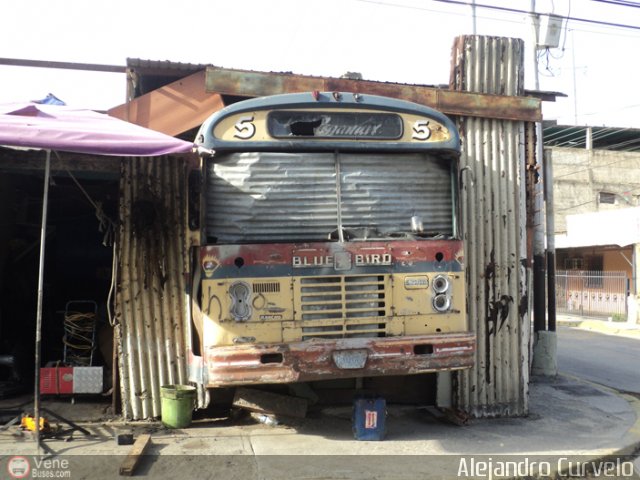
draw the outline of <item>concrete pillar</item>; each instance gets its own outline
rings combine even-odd
[[[634,325],[637,323],[638,313],[638,301],[636,296],[631,293],[627,296],[627,323]]]
[[[532,375],[556,376],[558,371],[557,366],[557,336],[555,331],[539,331],[535,333],[533,352]]]
[[[452,375],[451,371],[437,372],[437,375],[436,406],[443,408],[452,408],[452,396],[453,392]]]

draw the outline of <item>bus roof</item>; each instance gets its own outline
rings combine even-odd
[[[312,150],[399,150],[415,151],[437,150],[442,152],[460,154],[460,138],[456,127],[452,120],[442,113],[429,107],[399,99],[359,93],[343,92],[308,92],[277,95],[249,99],[235,103],[213,114],[203,123],[196,137],[196,144],[206,150],[279,150],[283,149]],[[216,127],[230,117],[259,112],[288,111],[296,111],[373,111],[418,117],[433,121],[448,131],[447,138],[440,141],[431,140],[427,143],[410,142],[387,138],[349,138],[341,137],[331,138],[297,137],[265,139],[261,138],[244,138],[240,135],[234,135],[238,139],[221,138],[213,134]]]

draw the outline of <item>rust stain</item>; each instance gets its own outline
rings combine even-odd
[[[457,115],[510,120],[536,122],[542,120],[541,105],[540,99],[533,97],[484,94],[441,89],[434,87],[358,80],[303,76],[286,73],[272,73],[224,69],[216,67],[207,67],[206,73],[205,86],[207,92],[221,94],[247,96],[263,96],[287,93],[322,91],[337,91],[378,95],[406,100],[431,107],[450,115]]]
[[[267,383],[281,383],[367,376],[401,375],[468,368],[474,364],[475,344],[475,333],[458,333],[454,334],[441,334],[407,337],[363,338],[328,340],[316,340],[284,344],[260,344],[225,347],[211,347],[206,353],[206,363],[208,370],[208,387],[234,386]],[[368,354],[363,368],[339,368],[334,360],[334,352],[365,350]],[[263,363],[265,358],[272,358],[278,354],[281,361],[275,363]]]

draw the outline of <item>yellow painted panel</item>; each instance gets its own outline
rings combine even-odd
[[[378,275],[380,281],[369,281],[370,275],[363,275],[365,283],[358,283],[358,276],[304,277],[312,283],[301,284],[300,277],[228,279],[221,280],[209,279],[202,282],[202,308],[204,315],[205,346],[230,345],[240,342],[260,343],[301,341],[303,337],[349,336],[360,333],[378,331],[388,336],[414,335],[433,333],[460,332],[468,330],[465,312],[465,283],[462,273],[430,273],[426,274],[408,274]],[[451,310],[445,314],[436,313],[432,304],[435,295],[432,282],[436,275],[446,275],[451,283]],[[246,286],[244,304],[238,311],[247,313],[247,320],[236,321],[230,313],[235,305],[229,292],[240,281]],[[360,298],[361,294],[369,295],[372,284],[376,298]],[[328,293],[324,290],[327,284],[336,291]],[[322,281],[318,288],[313,279]],[[304,312],[307,319],[301,319]],[[302,288],[310,286],[310,291]]]
[[[269,111],[256,110],[252,112],[244,112],[225,118],[216,125],[213,132],[215,137],[222,140],[240,142],[244,141],[253,142],[262,142],[266,141],[279,142],[290,142],[291,138],[283,139],[275,139],[268,134],[267,125],[267,116]],[[430,118],[412,114],[400,114],[403,120],[403,136],[397,140],[401,142],[430,143],[448,141],[451,137],[451,133],[441,124]],[[389,113],[390,112],[362,109],[337,109],[325,108],[316,111],[330,112],[332,111],[339,112]],[[339,141],[349,141],[349,138],[313,138],[314,141],[334,142]],[[314,111],[311,109],[286,109],[290,111]],[[423,135],[424,129],[428,127],[428,135]],[[300,141],[309,140],[309,137],[299,139]],[[354,143],[363,139],[353,139]],[[426,118],[428,125],[423,125]],[[377,141],[372,138],[366,140]]]
[[[245,308],[249,315],[245,322],[282,322],[293,318],[293,305],[291,293],[291,279],[286,277],[278,278],[215,279],[202,281],[202,307],[203,313],[214,321],[238,323],[231,314],[235,302],[229,294],[230,287],[237,282],[243,282],[248,286],[246,298],[239,299],[246,303],[236,308]]]
[[[243,343],[279,343],[283,341],[282,332],[282,324],[279,322],[260,322],[256,323],[246,322],[226,322],[221,324],[213,321],[205,316],[204,335],[204,339],[205,347],[216,346],[226,346]]]
[[[412,328],[411,334],[424,333],[434,333],[436,328],[443,328],[439,320],[434,323],[431,318],[447,318],[447,325],[454,329],[449,331],[465,331],[467,327],[465,311],[465,281],[462,273],[432,272],[426,274],[392,274],[393,293],[392,300],[394,307],[394,316],[423,318],[423,323],[412,323],[410,327],[405,319],[406,328]],[[437,313],[433,306],[434,292],[432,282],[437,275],[445,275],[451,283],[450,291],[451,309],[447,314]]]

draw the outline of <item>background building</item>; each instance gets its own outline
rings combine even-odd
[[[640,239],[639,223],[640,209],[640,130],[603,127],[578,127],[547,124],[544,131],[546,146],[552,150],[553,165],[556,248],[556,265],[558,272],[557,307],[560,312],[609,316],[619,321],[627,318],[627,294],[637,298],[640,291],[636,279],[638,256],[635,252]]]

